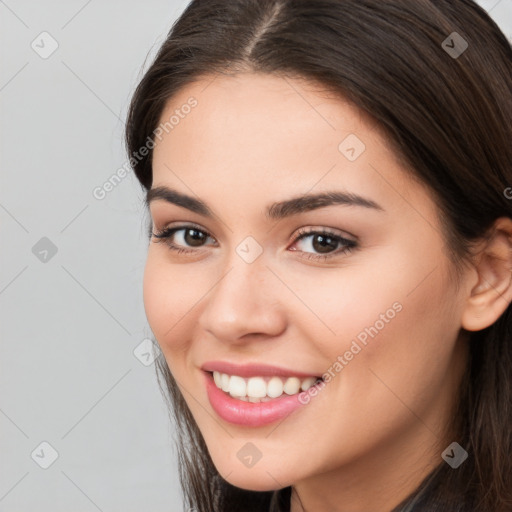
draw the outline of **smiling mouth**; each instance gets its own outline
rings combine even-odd
[[[320,377],[309,377],[303,378],[291,376],[292,377],[268,376],[257,376],[246,378],[240,376],[228,374],[216,371],[208,372],[212,377],[216,387],[235,399],[246,402],[258,403],[263,402],[267,402],[285,395],[289,396],[296,395],[302,391],[306,391],[318,383],[324,380]]]

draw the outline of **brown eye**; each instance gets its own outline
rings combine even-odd
[[[189,229],[184,229],[185,233],[183,238],[187,245],[195,247],[201,246],[208,237],[205,233],[197,229],[188,228]]]
[[[325,236],[321,234],[315,234],[312,241],[312,246],[317,252],[322,253],[326,253],[336,249],[339,243],[339,242],[330,236]]]
[[[319,231],[311,230],[301,230],[293,245],[296,246],[292,250],[304,253],[308,259],[325,259],[346,254],[358,246],[357,242],[331,232],[323,230]]]
[[[164,242],[170,249],[175,250],[181,253],[189,252],[193,252],[194,249],[201,248],[210,240],[215,244],[215,239],[207,232],[193,226],[183,226],[179,227],[167,228],[160,232],[152,234],[157,240],[157,242]]]

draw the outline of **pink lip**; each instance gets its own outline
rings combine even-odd
[[[285,417],[297,409],[304,405],[298,400],[299,393],[295,395],[283,395],[270,401],[257,403],[246,402],[235,399],[217,387],[214,382],[213,377],[210,373],[204,372],[208,397],[213,409],[220,417],[226,421],[234,424],[252,427],[258,427],[272,423]]]
[[[310,373],[306,373],[270,365],[258,364],[251,364],[239,365],[232,363],[220,361],[210,361],[212,362],[207,362],[201,367],[203,371],[211,372],[216,371],[230,375],[234,375],[246,378],[258,376],[270,376],[297,377],[301,378],[314,377],[319,377],[319,375],[315,375]]]

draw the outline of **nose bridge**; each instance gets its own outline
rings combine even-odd
[[[250,262],[237,254],[233,252],[223,271],[223,275],[219,279],[206,297],[206,305],[203,310],[199,321],[202,327],[219,339],[233,341],[249,333],[276,335],[284,328],[284,314],[275,298],[274,294],[276,283],[272,282],[273,275],[266,266],[265,260],[261,256]]]

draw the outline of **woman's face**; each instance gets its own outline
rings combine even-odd
[[[148,320],[168,364],[203,435],[212,458],[222,477],[237,486],[258,491],[315,481],[317,490],[333,476],[357,485],[359,477],[401,480],[415,483],[441,461],[440,453],[452,440],[443,430],[449,420],[465,358],[464,344],[458,338],[466,288],[456,289],[435,205],[426,188],[410,179],[376,128],[354,107],[306,82],[277,76],[247,73],[234,76],[207,77],[185,88],[170,101],[161,118],[167,129],[159,129],[153,156],[153,180],[150,207],[154,234],[179,227],[168,239],[151,238],[144,280],[144,301]],[[217,368],[219,384],[229,391],[218,390],[210,373]],[[261,394],[278,395],[283,395],[260,402]],[[315,379],[323,376],[323,381],[303,392]]]

